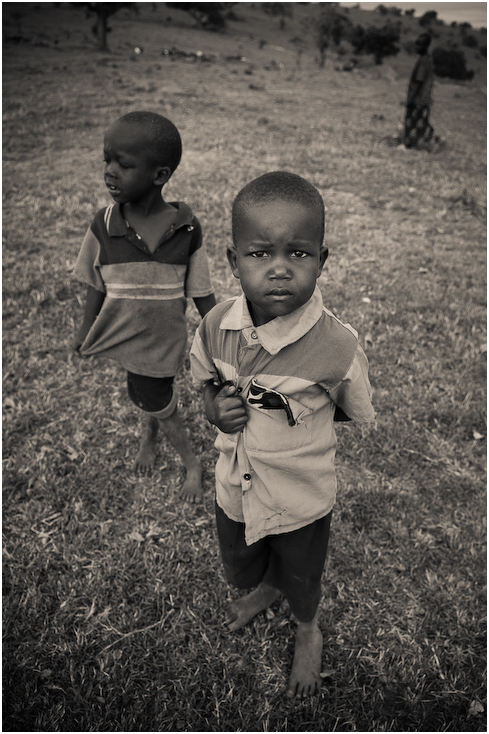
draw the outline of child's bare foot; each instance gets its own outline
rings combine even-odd
[[[148,445],[141,446],[135,460],[133,468],[135,473],[142,476],[149,475],[151,474],[155,464],[156,455],[156,451],[147,446]]]
[[[201,502],[203,497],[202,480],[202,473],[199,465],[196,469],[187,470],[186,477],[181,489],[179,493],[182,498],[192,503]]]
[[[154,467],[156,456],[157,437],[159,424],[156,418],[149,416],[144,421],[142,432],[142,436],[139,450],[134,463],[134,470],[136,474],[143,475],[149,475]]]
[[[301,698],[318,693],[320,689],[322,681],[320,676],[323,638],[316,621],[309,623],[298,623],[293,664],[287,690],[287,696],[292,697],[296,696]]]
[[[280,592],[275,588],[263,583],[261,583],[256,589],[247,595],[231,603],[228,608],[226,616],[226,623],[229,630],[236,631],[248,623],[255,616],[260,612],[268,608],[273,601],[278,598]]]

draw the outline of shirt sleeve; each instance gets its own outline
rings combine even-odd
[[[199,387],[203,388],[205,384],[211,380],[219,380],[219,375],[215,365],[204,343],[201,335],[203,327],[201,323],[195,334],[190,352],[190,358],[191,372],[194,383]]]
[[[84,238],[73,272],[75,278],[101,292],[106,293],[106,287],[100,272],[100,246],[98,241],[91,228],[89,228]]]
[[[375,418],[375,413],[372,405],[371,398],[372,392],[368,376],[368,360],[362,348],[358,345],[353,361],[351,365],[343,379],[329,391],[330,396],[336,405],[340,407],[349,418],[358,422],[364,423],[373,421]]]
[[[207,255],[199,224],[199,239],[197,247],[191,255],[188,263],[185,282],[185,296],[188,298],[196,298],[211,295],[214,291],[211,280]]]

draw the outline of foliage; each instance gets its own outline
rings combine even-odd
[[[412,9],[407,9],[404,11],[404,15],[407,17],[414,17],[415,13],[416,12],[414,8]]]
[[[437,20],[437,11],[435,11],[431,10],[424,13],[418,21],[420,26],[426,27],[430,25]]]
[[[96,24],[92,29],[93,33],[97,36],[99,44],[99,50],[108,51],[107,38],[107,34],[109,30],[107,23],[108,19],[119,11],[124,8],[134,8],[137,12],[137,3],[131,2],[78,2],[71,5],[84,7],[88,15],[92,14],[96,14]]]
[[[470,34],[468,35],[464,35],[462,39],[462,44],[467,47],[470,48],[477,48],[478,46],[478,40],[476,36]]]
[[[467,70],[466,63],[466,59],[463,51],[455,49],[448,50],[437,46],[432,53],[434,64],[435,74],[442,78],[449,78],[457,80],[469,80],[473,78],[474,74],[473,70]]]
[[[356,54],[373,54],[376,64],[381,64],[384,57],[395,55],[399,52],[400,48],[396,45],[400,37],[399,30],[391,25],[386,25],[380,28],[370,26],[365,29],[358,24],[350,33],[349,39]]]
[[[350,20],[336,11],[333,4],[322,8],[317,25],[315,22],[316,32],[316,45],[320,54],[319,59],[320,66],[324,67],[327,48],[332,44],[338,48],[343,37],[345,37],[352,25]]]
[[[226,25],[226,19],[224,13],[237,3],[230,2],[212,3],[203,2],[167,2],[166,6],[181,10],[190,14],[198,23],[201,27],[207,30],[223,30]]]
[[[385,15],[392,14],[390,15],[400,16],[402,15],[402,11],[401,9],[394,6],[385,6],[381,4],[375,8],[375,12],[377,12],[381,14],[381,15]]]
[[[293,7],[291,3],[273,2],[265,2],[260,4],[260,8],[265,14],[270,15],[274,17],[279,16],[293,18]]]

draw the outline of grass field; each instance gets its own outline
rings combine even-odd
[[[3,463],[3,581],[4,731],[486,731],[485,624],[486,150],[486,88],[482,63],[471,83],[437,82],[432,122],[448,146],[436,155],[399,149],[389,144],[402,117],[407,77],[415,58],[404,52],[380,68],[363,59],[357,73],[336,72],[333,55],[320,70],[308,46],[299,62],[293,38],[308,7],[299,5],[284,29],[247,3],[236,9],[246,19],[232,23],[225,35],[200,32],[185,14],[140,3],[141,14],[121,13],[111,21],[110,53],[95,52],[88,21],[81,9],[21,4],[23,16],[4,18],[4,46]],[[110,362],[73,360],[67,347],[81,312],[82,286],[71,280],[71,272],[84,232],[96,210],[109,202],[102,179],[102,138],[105,127],[122,113],[147,108],[171,117],[182,133],[185,155],[165,195],[190,203],[202,223],[219,299],[238,293],[225,260],[232,199],[245,182],[269,170],[287,169],[305,176],[319,188],[325,200],[330,258],[320,284],[327,307],[357,328],[369,359],[377,421],[372,427],[339,426],[338,495],[320,620],[325,640],[322,694],[307,701],[287,701],[284,688],[292,661],[294,630],[286,603],[278,604],[237,634],[228,634],[223,625],[224,606],[236,593],[228,588],[221,571],[213,520],[213,437],[185,364],[178,378],[182,413],[205,468],[205,504],[191,507],[177,498],[182,467],[164,444],[152,479],[138,479],[130,471],[138,439],[138,419],[126,396],[123,371]],[[161,53],[174,46],[187,52],[220,53],[214,60],[199,63]],[[199,314],[190,306],[189,337],[196,328]],[[414,19],[405,36],[417,33]]]

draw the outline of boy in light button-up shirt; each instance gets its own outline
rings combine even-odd
[[[216,444],[220,453],[216,468],[216,519],[222,559],[228,580],[241,589],[257,588],[230,606],[227,619],[229,628],[236,631],[283,593],[298,623],[294,661],[286,694],[300,697],[318,692],[320,685],[322,638],[318,625],[321,578],[325,563],[331,517],[336,494],[334,417],[340,413],[343,418],[366,422],[374,419],[366,358],[354,332],[324,307],[317,282],[328,253],[324,244],[324,204],[318,191],[301,177],[285,172],[272,172],[252,181],[237,195],[233,207],[233,246],[227,251],[231,269],[242,285],[243,296],[218,305],[205,317],[196,334],[190,356],[194,378],[204,386],[205,411],[209,421],[219,429]]]

